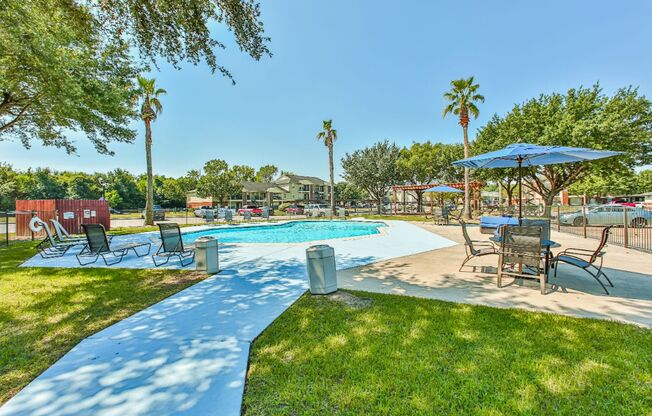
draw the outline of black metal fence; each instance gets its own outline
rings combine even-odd
[[[643,251],[652,252],[652,211],[641,207],[633,207],[618,205],[602,205],[598,206],[562,206],[553,208],[551,216],[553,226],[558,231],[576,235],[586,238],[601,239],[602,230],[607,226],[613,226],[610,234],[609,243]]]

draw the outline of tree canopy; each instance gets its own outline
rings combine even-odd
[[[606,173],[627,173],[635,166],[646,164],[652,160],[652,103],[632,87],[619,89],[612,97],[603,93],[598,84],[590,88],[569,89],[565,94],[554,93],[537,97],[515,106],[505,117],[494,116],[491,121],[478,132],[474,153],[499,149],[511,143],[526,142],[543,145],[559,145],[621,151],[623,155],[587,163],[575,163],[534,167],[524,170],[524,185],[543,197],[548,208],[555,197],[562,189],[569,187],[587,175],[602,175]]]
[[[342,164],[345,180],[367,191],[370,196],[378,202],[378,213],[380,213],[382,202],[391,185],[399,181],[400,176],[397,164],[400,154],[400,149],[393,143],[385,140],[363,149],[357,150],[350,154],[348,152],[342,159]]]
[[[223,25],[232,33],[239,48],[257,60],[270,53],[267,46],[269,39],[265,37],[258,4],[255,0],[99,0],[6,0],[0,3],[0,140],[19,140],[26,148],[35,140],[45,145],[63,148],[70,153],[77,149],[70,135],[77,133],[89,139],[99,153],[112,154],[109,145],[113,142],[133,142],[136,132],[127,125],[137,115],[134,106],[134,79],[152,63],[156,64],[158,58],[163,58],[177,67],[184,61],[196,64],[204,61],[210,68],[232,79],[228,69],[218,63],[215,50],[226,47],[224,43],[212,37],[209,27],[215,23]]]

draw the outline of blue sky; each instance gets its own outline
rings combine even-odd
[[[402,145],[424,140],[461,142],[461,130],[454,118],[442,119],[443,95],[452,79],[474,75],[486,99],[479,118],[471,123],[471,135],[495,113],[504,114],[514,104],[540,94],[600,82],[607,94],[624,85],[639,86],[642,93],[652,98],[652,1],[550,1],[540,2],[494,1],[440,2],[430,1],[309,1],[301,0],[261,1],[262,17],[274,56],[257,62],[238,50],[227,31],[215,26],[214,35],[227,44],[226,51],[218,51],[218,58],[234,75],[237,85],[218,75],[212,75],[206,66],[185,65],[180,71],[161,63],[160,70],[152,74],[169,93],[163,99],[164,111],[153,127],[155,173],[177,176],[201,167],[206,160],[220,158],[232,164],[264,165],[269,163],[294,173],[327,177],[327,150],[314,139],[323,119],[332,118],[339,137],[334,149],[337,162],[344,154],[386,138]],[[142,174],[145,162],[143,133],[138,123],[139,137],[133,145],[112,145],[115,157],[97,155],[82,137],[77,138],[78,156],[67,156],[63,150],[35,146],[25,151],[18,143],[0,142],[0,160],[21,168],[47,166],[56,169],[105,171],[120,167]],[[336,174],[342,173],[338,162]]]

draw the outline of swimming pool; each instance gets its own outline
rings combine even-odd
[[[242,227],[222,227],[183,234],[183,243],[192,244],[198,237],[209,236],[214,237],[223,243],[296,243],[372,235],[381,233],[379,228],[387,225],[379,222],[345,221],[294,221],[276,225],[271,224]]]

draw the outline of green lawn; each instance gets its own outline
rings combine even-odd
[[[398,296],[350,292],[373,301],[370,307],[356,309],[323,297],[304,296],[269,327],[253,344],[243,409],[247,415],[362,415],[477,414],[481,415],[536,414],[597,415],[652,415],[652,331],[618,323],[522,311],[475,306]]]
[[[15,243],[8,248],[0,248],[0,403],[4,402],[84,338],[203,279],[206,275],[181,271],[85,268],[81,269],[17,268],[20,263],[35,254],[34,243]]]

